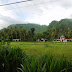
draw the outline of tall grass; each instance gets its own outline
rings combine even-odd
[[[64,56],[59,59],[59,60],[54,57],[51,55],[46,55],[40,56],[40,57],[36,59],[33,57],[27,56],[20,48],[16,47],[11,47],[8,42],[6,46],[4,42],[2,46],[2,44],[0,44],[0,72],[72,72],[72,62],[67,60],[67,59],[64,58]]]
[[[72,63],[71,62],[67,60],[63,57],[59,60],[58,60],[52,56],[50,55],[46,55],[42,56],[38,59],[36,60],[32,57],[25,59],[25,61],[22,66],[22,63],[21,66],[23,68],[18,68],[18,72],[21,72],[19,71],[24,72],[72,72],[72,68],[70,67],[72,67]]]
[[[20,48],[14,48],[16,47],[10,48],[12,47],[8,45],[6,46],[0,46],[0,72],[17,72],[17,67],[21,67],[20,65],[20,63],[21,65],[24,60],[26,55],[24,54]]]

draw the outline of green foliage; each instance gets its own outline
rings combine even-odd
[[[20,48],[15,48],[17,47],[12,48],[8,45],[6,46],[0,46],[0,72],[17,72],[17,67],[20,67],[20,63],[21,65],[24,60],[26,55],[24,54]]]
[[[26,59],[23,65],[21,63],[21,67],[23,68],[18,68],[18,71],[25,72],[67,72],[65,71],[69,72],[70,71],[71,72],[72,70],[71,66],[72,68],[72,63],[67,60],[63,57],[59,60],[58,60],[54,57],[50,55],[45,55],[43,56],[42,56],[38,59],[36,60],[32,57]],[[70,69],[70,70],[69,71],[69,69]]]
[[[41,33],[47,30],[47,26],[46,25],[42,25],[30,23],[26,24],[16,24],[8,26],[8,28],[12,28],[10,27],[15,28],[16,25],[17,29],[21,30],[20,29],[21,25],[22,27],[22,28],[26,30],[27,31],[28,31],[32,28],[35,28],[35,33]]]
[[[51,28],[53,29],[58,23],[58,21],[53,21],[49,24],[48,29],[52,29]]]
[[[63,19],[59,21],[53,21],[48,25],[50,26],[42,25],[34,24],[30,23],[26,24],[17,24],[8,26],[8,28],[3,28],[5,29],[0,30],[0,42],[2,38],[3,40],[8,41],[10,40],[11,41],[14,39],[21,39],[21,41],[37,41],[35,40],[43,38],[51,41],[51,40],[55,39],[59,39],[61,35],[62,35],[66,36],[64,37],[68,39],[72,38],[72,19]]]
[[[51,38],[51,40],[55,39],[60,38],[61,35],[63,35],[67,38],[72,38],[72,19],[63,19],[59,21],[53,21],[49,24],[48,29],[48,31],[44,32],[43,35],[44,37],[50,40]]]
[[[33,36],[34,34],[35,28],[31,28],[31,32]]]

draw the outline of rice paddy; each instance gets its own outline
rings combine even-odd
[[[27,55],[32,56],[34,56],[36,58],[42,55],[49,54],[54,56],[59,59],[61,57],[64,55],[64,57],[65,57],[70,60],[72,60],[72,42],[67,42],[67,45],[65,42],[65,44],[61,42],[55,43],[55,44],[52,42],[11,42],[11,44],[9,45],[19,47],[24,51],[25,51]]]

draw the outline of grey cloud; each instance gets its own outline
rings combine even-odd
[[[72,14],[70,16],[72,19]]]
[[[32,15],[36,15],[36,17],[41,16],[39,15],[43,15],[44,11],[45,11],[49,11],[47,13],[45,12],[47,14],[50,10],[50,9],[54,9],[55,10],[54,6],[57,6],[55,7],[60,6],[62,8],[63,7],[64,8],[71,8],[72,6],[72,0],[33,0],[33,1],[25,3],[18,4],[9,6],[7,6],[3,9],[13,9],[12,12],[14,13],[10,13],[14,16],[15,13],[18,18],[19,16],[18,17],[19,12],[21,15],[21,13],[23,14],[27,13],[25,14],[30,14],[26,16],[30,19],[29,15],[33,16],[30,18],[35,17]],[[6,27],[11,24],[22,23],[23,23],[25,22],[20,20],[22,19],[18,20],[20,19],[14,19],[9,16],[8,18],[8,16],[4,16],[0,15],[0,20],[1,20],[4,22],[0,24],[0,27]],[[9,4],[11,2],[20,1],[22,0],[8,0]],[[46,2],[48,3],[40,4],[44,2]],[[34,5],[34,4],[38,4],[39,5]],[[50,22],[52,20],[51,18]],[[32,5],[34,6],[29,6]],[[29,7],[24,7],[27,6]],[[52,6],[49,6],[50,5]],[[57,8],[57,10],[58,10],[58,9]],[[65,9],[65,10],[66,10],[67,9]],[[51,11],[51,12],[52,12],[53,11]],[[51,17],[51,16],[50,15],[50,17]],[[36,22],[37,22],[37,21],[36,20]]]
[[[59,5],[65,8],[69,8],[72,7],[72,0],[50,0],[51,3],[53,3],[57,5]]]
[[[16,19],[16,20],[10,17],[5,16],[1,15],[0,16],[0,20],[2,20],[2,24],[0,21],[0,27],[3,28],[9,26],[11,24],[16,24],[25,23],[21,21],[20,21]]]

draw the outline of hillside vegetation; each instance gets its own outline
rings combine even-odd
[[[37,41],[35,40],[43,38],[47,40],[51,40],[55,39],[60,38],[61,35],[63,35],[67,38],[69,39],[72,38],[72,19],[63,19],[59,21],[52,21],[48,26],[44,25],[32,24],[31,23],[25,24],[15,24],[8,26],[8,27],[1,30],[0,31],[0,38],[3,39],[8,39],[6,40],[10,39],[8,40],[16,39],[17,39],[17,38],[22,40],[23,41]]]
[[[48,29],[49,30],[44,33],[47,35],[49,34],[49,37],[53,39],[55,38],[59,38],[62,34],[63,35],[67,38],[72,38],[72,19],[63,19],[59,21],[53,21],[49,24]]]
[[[63,19],[59,21],[52,21],[49,25],[48,27],[49,29],[54,28],[58,28],[61,29],[59,28],[64,29],[68,28],[72,30],[72,19]]]
[[[47,30],[47,26],[45,25],[33,24],[30,23],[26,24],[14,24],[7,27],[10,28],[12,27],[13,28],[17,27],[17,29],[20,29],[21,25],[26,31],[28,31],[32,28],[35,28],[35,33],[41,33]]]

